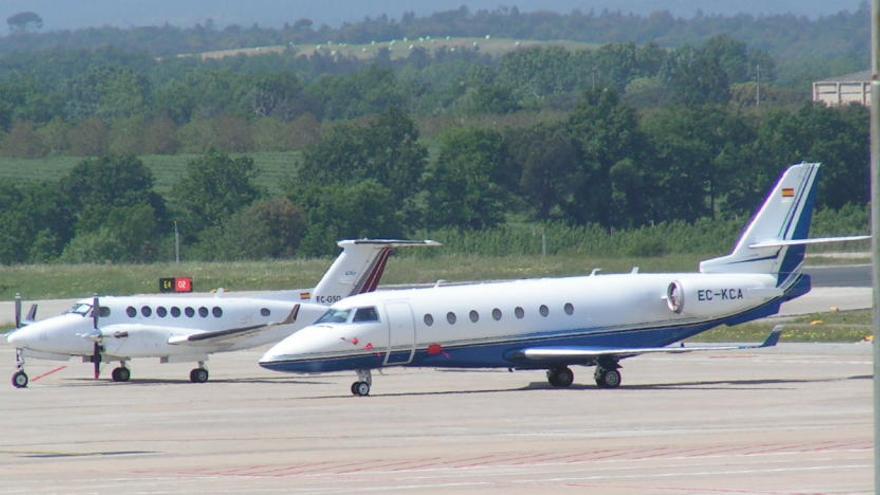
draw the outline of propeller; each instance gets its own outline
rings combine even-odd
[[[101,334],[99,328],[99,315],[100,309],[98,297],[96,293],[93,298],[92,313],[93,328],[95,337],[94,342],[92,360],[94,368],[94,379],[98,379],[100,375],[100,369],[102,358]]]
[[[20,294],[16,292],[14,308],[15,326],[16,329],[21,328],[22,324],[21,315],[22,303]]]

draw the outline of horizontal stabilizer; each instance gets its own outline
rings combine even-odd
[[[717,351],[755,349],[775,346],[779,340],[783,329],[783,325],[776,325],[763,343],[731,346],[698,346],[627,348],[579,347],[544,347],[528,348],[517,351],[510,358],[514,360],[560,362],[574,363],[582,362],[591,363],[603,357],[625,358],[648,353],[680,353],[702,351]]]
[[[807,245],[827,243],[842,242],[866,240],[871,238],[871,236],[864,235],[862,236],[836,237],[828,238],[798,239],[786,240],[778,240],[764,241],[748,245],[750,249],[780,247],[802,245]]]

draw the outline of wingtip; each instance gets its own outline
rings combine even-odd
[[[771,347],[776,345],[779,341],[782,333],[784,329],[784,325],[779,324],[775,326],[760,347]]]

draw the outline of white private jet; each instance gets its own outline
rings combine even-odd
[[[393,248],[440,245],[433,241],[373,240],[340,240],[343,251],[313,290],[289,291],[257,296],[177,296],[146,295],[82,299],[64,314],[35,322],[36,306],[32,306],[26,319],[22,321],[20,299],[16,299],[16,330],[7,336],[8,343],[16,347],[16,370],[11,380],[16,388],[26,387],[29,381],[24,369],[25,358],[64,360],[79,356],[86,362],[92,362],[97,380],[102,361],[119,361],[121,365],[112,371],[112,381],[124,382],[130,379],[129,359],[157,356],[162,363],[181,362],[199,362],[190,373],[190,381],[200,383],[209,380],[205,364],[210,353],[240,350],[278,341],[309,324],[326,311],[327,306],[350,295],[370,292],[376,289]]]
[[[276,371],[304,373],[356,370],[359,378],[351,387],[353,395],[369,395],[372,369],[393,366],[473,368],[546,369],[550,385],[568,387],[575,379],[569,365],[595,366],[595,383],[605,389],[621,385],[620,360],[641,354],[766,347],[777,344],[781,330],[776,328],[762,345],[666,347],[722,324],[733,325],[778,313],[780,304],[810,291],[810,277],[801,273],[806,244],[864,239],[868,236],[839,238],[807,239],[815,197],[818,163],[793,165],[784,173],[729,255],[701,262],[699,273],[644,274],[637,273],[525,280],[413,290],[385,291],[351,297],[334,304],[318,321],[273,346],[260,360],[260,366]]]

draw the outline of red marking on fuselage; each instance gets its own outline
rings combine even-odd
[[[359,339],[355,337],[351,339],[351,343],[354,345],[358,345],[359,341]]]
[[[44,373],[30,380],[33,382],[37,381],[45,377],[55,373],[62,370],[66,368],[68,366],[61,366],[54,369]]]

